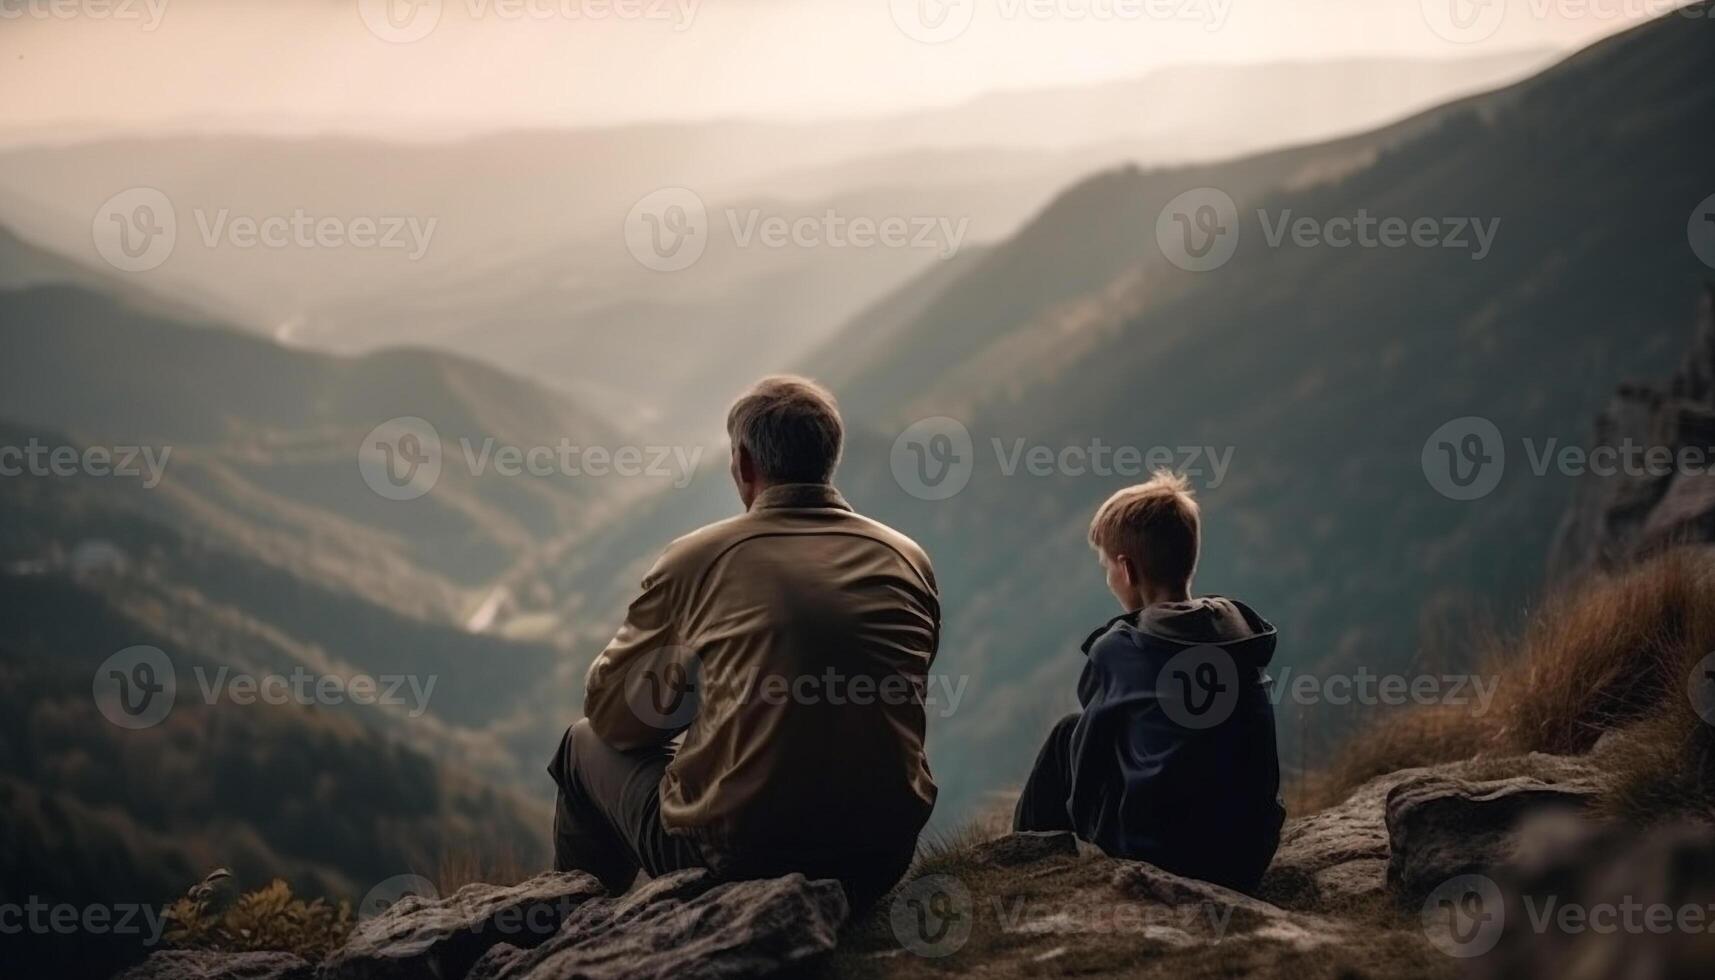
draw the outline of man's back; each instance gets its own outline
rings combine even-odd
[[[668,728],[689,727],[660,787],[662,825],[723,852],[820,850],[843,840],[848,847],[878,840],[915,838],[933,806],[935,791],[924,753],[923,685],[939,641],[939,604],[930,562],[909,538],[852,512],[830,485],[790,484],[768,488],[745,514],[704,528],[674,542],[646,578],[624,628],[591,669],[584,708],[598,736],[620,748],[664,740]],[[681,707],[651,700],[668,679],[688,678],[694,703]]]

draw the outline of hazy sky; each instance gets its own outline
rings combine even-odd
[[[1175,62],[1314,59],[1357,54],[1445,57],[1528,47],[1573,48],[1678,5],[1660,0],[0,0],[0,131],[13,133],[94,123],[135,127],[174,124],[441,130],[735,115],[799,116],[877,112],[958,101],[983,91],[1123,77]]]

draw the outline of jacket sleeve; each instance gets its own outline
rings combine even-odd
[[[669,659],[681,649],[679,588],[667,555],[663,555],[643,578],[639,596],[630,604],[624,623],[603,651],[593,660],[585,679],[584,712],[595,734],[611,747],[625,751],[668,742],[687,726],[689,721],[655,713],[646,702],[640,705],[638,684],[645,679],[636,675],[652,671],[662,675]]]
[[[1141,655],[1127,640],[1111,634],[1098,641],[1089,652],[1089,662],[1079,688],[1084,707],[1072,737],[1072,771],[1069,813],[1081,837],[1107,845],[1106,837],[1129,830],[1128,824],[1151,822],[1147,815],[1172,794],[1162,783],[1165,763],[1182,747],[1188,733],[1168,717],[1161,705],[1159,662]]]

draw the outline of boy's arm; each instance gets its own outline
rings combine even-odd
[[[613,748],[625,751],[668,742],[688,725],[689,719],[680,719],[677,712],[657,710],[656,705],[672,705],[680,698],[695,696],[693,690],[661,691],[661,686],[694,684],[695,672],[682,669],[693,665],[675,664],[675,654],[684,651],[677,621],[679,588],[665,554],[643,578],[639,596],[630,604],[624,623],[602,653],[593,660],[585,679],[584,712],[595,734]]]
[[[1069,806],[1076,826],[1093,821],[1107,788],[1137,790],[1161,774],[1163,764],[1190,734],[1171,719],[1161,706],[1162,693],[1158,689],[1160,663],[1145,657],[1124,637],[1112,634],[1099,639],[1089,650],[1086,670],[1080,681],[1080,694],[1085,706],[1073,733],[1072,790]],[[1134,817],[1140,804],[1152,809],[1158,804],[1152,793],[1127,793],[1127,808]]]

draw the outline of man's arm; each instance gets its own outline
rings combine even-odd
[[[594,659],[585,680],[584,712],[595,734],[610,746],[623,751],[666,743],[689,725],[695,691],[686,687],[696,681],[695,664],[678,631],[678,588],[664,555],[644,577],[640,595],[630,604],[625,621],[603,652]]]

